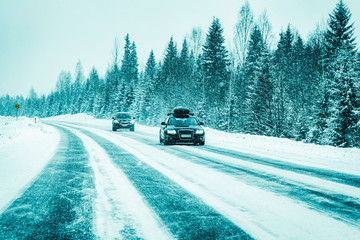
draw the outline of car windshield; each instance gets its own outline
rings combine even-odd
[[[116,115],[116,119],[131,119],[131,116],[129,114],[125,113],[120,113]]]
[[[193,117],[185,118],[180,118],[170,117],[168,121],[168,125],[172,125],[178,127],[184,127],[192,125],[198,125],[198,124],[197,120]]]

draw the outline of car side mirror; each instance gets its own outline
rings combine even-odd
[[[161,125],[166,125],[165,122],[161,122]]]
[[[112,117],[113,120],[115,120],[115,117]]]
[[[200,122],[199,125],[204,125],[204,122]]]

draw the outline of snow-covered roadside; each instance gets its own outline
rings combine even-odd
[[[58,131],[51,127],[40,122],[35,123],[34,118],[19,118],[16,122],[16,119],[11,117],[4,117],[0,116],[0,203],[0,213],[14,200],[21,194],[26,187],[42,170],[54,154],[58,145],[60,139]]]
[[[274,158],[280,160],[308,166],[327,169],[351,174],[360,175],[360,149],[354,148],[340,148],[329,146],[322,146],[314,144],[299,142],[283,138],[268,137],[245,134],[235,134],[223,132],[207,128],[207,136],[208,144],[220,146],[231,150],[235,150],[268,158]]]
[[[272,158],[280,160],[308,166],[322,168],[351,174],[360,175],[360,149],[352,148],[338,148],[330,146],[322,146],[293,141],[288,139],[283,139],[272,137],[268,137],[245,134],[238,134],[222,132],[209,128],[205,127],[206,133],[206,144],[255,155],[268,158]],[[111,119],[96,119],[91,116],[84,114],[78,114],[74,115],[65,115],[48,118],[46,119],[68,122],[76,122],[88,124],[93,124],[107,129],[111,129]],[[154,136],[154,141],[158,141],[159,127],[150,127],[136,124],[136,131],[148,134]]]

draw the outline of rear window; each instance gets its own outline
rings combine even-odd
[[[120,113],[116,115],[116,118],[119,119],[129,119],[132,117],[128,114],[124,113]]]

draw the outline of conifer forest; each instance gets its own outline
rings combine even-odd
[[[139,66],[136,44],[131,38],[131,33],[127,34],[121,42],[115,41],[112,54],[112,61],[107,70],[105,76],[100,76],[94,67],[90,73],[84,73],[80,61],[74,66],[75,72],[61,71],[53,91],[45,95],[39,95],[32,89],[28,96],[0,96],[0,115],[9,116],[16,116],[15,104],[20,104],[19,115],[31,117],[46,117],[65,114],[87,113],[99,118],[111,118],[116,112],[129,111],[134,115],[138,123],[157,127],[169,111],[178,106],[188,107],[209,127],[223,131],[279,137],[312,143],[345,147],[360,147],[360,54],[351,17],[351,11],[343,0],[339,0],[325,23],[314,26],[314,30],[306,41],[298,33],[295,26],[288,25],[276,38],[271,31],[271,24],[265,12],[258,19],[247,2],[239,10],[238,20],[234,29],[233,39],[225,39],[220,19],[215,16],[206,31],[196,28],[180,43],[176,43],[171,35],[163,56],[155,56],[152,50],[144,67]]]

